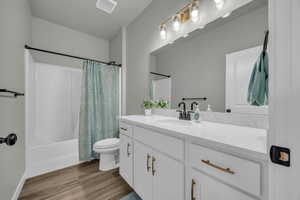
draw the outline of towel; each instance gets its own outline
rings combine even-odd
[[[131,193],[124,197],[119,200],[142,200],[135,192],[131,192]]]
[[[268,86],[268,77],[269,73],[268,64],[268,56],[267,52],[262,52],[259,57],[254,66],[253,72],[252,72],[249,84],[248,91],[248,96],[247,100],[250,105],[259,106],[267,105],[268,103],[268,95],[269,91]]]

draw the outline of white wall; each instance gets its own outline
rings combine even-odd
[[[86,34],[75,30],[70,29],[66,27],[52,23],[39,18],[33,17],[32,20],[32,46],[48,50],[55,51],[82,57],[107,61],[109,60],[109,41]],[[70,58],[54,55],[31,51],[36,62],[39,62],[64,66],[75,67],[77,68],[82,66],[82,61]]]
[[[198,36],[183,39],[159,52],[157,56],[156,69],[158,73],[167,74],[172,75],[172,108],[176,108],[183,97],[207,97],[209,103],[214,111],[225,112],[225,88],[226,54],[257,46],[262,45],[264,38],[264,33],[268,28],[268,10],[266,5],[249,11],[241,16],[234,16],[223,24],[212,27],[208,26],[198,33]],[[207,107],[206,104],[203,109]]]
[[[30,43],[31,37],[31,17],[30,8],[27,0],[1,0],[0,3],[0,88],[4,88],[24,93],[25,87],[24,47],[25,43]],[[14,146],[9,147],[4,144],[0,145],[0,199],[7,200],[11,199],[22,176],[23,176],[25,168],[25,114],[24,97],[19,97],[16,99],[4,98],[0,97],[0,137],[5,137],[10,133],[16,133],[18,137],[18,141]]]

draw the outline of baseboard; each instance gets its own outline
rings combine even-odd
[[[24,171],[24,173],[20,180],[13,196],[11,199],[12,200],[16,200],[18,199],[23,187],[26,180],[26,174]]]

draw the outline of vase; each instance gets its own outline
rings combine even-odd
[[[152,110],[150,109],[145,109],[145,116],[151,116],[152,114]]]

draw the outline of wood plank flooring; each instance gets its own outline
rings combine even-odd
[[[91,161],[67,168],[32,178],[26,181],[19,198],[19,200],[118,200],[132,191],[132,189],[127,184],[119,175],[118,170],[113,170],[106,172],[102,172],[98,170],[98,161]]]

